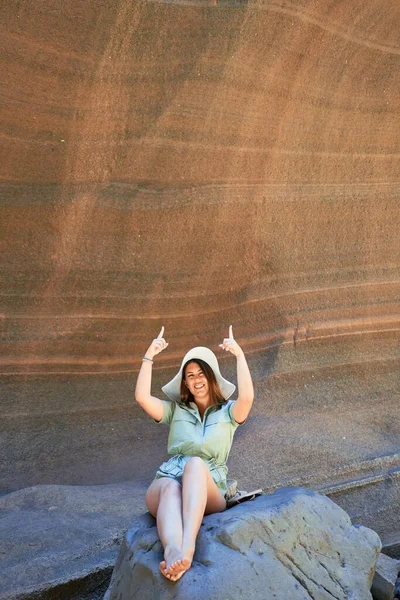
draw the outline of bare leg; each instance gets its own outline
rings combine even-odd
[[[182,480],[183,490],[178,482],[170,478],[164,478],[156,479],[150,486],[146,495],[146,504],[149,511],[157,520],[157,526],[160,539],[164,548],[164,560],[160,564],[161,573],[167,578],[173,581],[177,581],[191,565],[195,548],[195,542],[204,515],[225,510],[226,502],[222,494],[215,484],[207,467],[202,459],[197,457],[192,457],[186,465]]]
[[[146,494],[146,504],[149,511],[157,520],[157,527],[159,536],[164,549],[164,560],[160,564],[160,569],[163,575],[169,579],[172,579],[172,573],[176,565],[181,562],[182,556],[182,502],[181,485],[176,481],[170,478],[160,478],[152,482]]]
[[[193,457],[187,463],[183,474],[182,483],[183,523],[182,559],[177,561],[170,570],[171,578],[175,581],[180,578],[191,565],[194,553],[196,540],[204,514],[223,511],[226,507],[226,502],[222,494],[215,484],[207,467],[202,459],[198,457]]]

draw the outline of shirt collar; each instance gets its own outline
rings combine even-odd
[[[189,409],[190,411],[196,413],[194,414],[199,414],[198,408],[195,402],[191,401],[193,402],[189,402]],[[211,406],[207,408],[205,412],[213,412],[218,409],[222,407],[221,406],[220,404],[216,405],[211,405]]]

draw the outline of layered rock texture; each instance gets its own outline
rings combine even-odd
[[[143,352],[164,323],[169,346],[155,364],[154,394],[174,373],[184,352],[193,345],[208,345],[216,351],[230,324],[248,356],[256,384],[256,403],[248,423],[238,431],[230,462],[231,473],[244,488],[274,489],[289,482],[345,492],[344,482],[367,481],[373,506],[359,502],[353,511],[358,521],[371,523],[380,510],[385,514],[376,526],[380,534],[389,534],[398,518],[381,499],[399,497],[400,437],[398,425],[399,355],[399,56],[400,6],[397,0],[287,0],[155,1],[25,0],[0,6],[0,65],[2,81],[0,153],[0,370],[1,378],[0,467],[2,492],[41,483],[100,484],[128,479],[145,486],[165,457],[166,437],[133,403],[134,380]],[[223,374],[235,379],[234,357],[222,357]]]
[[[105,600],[127,600],[133,598],[145,598],[149,600],[197,598],[201,600],[220,598],[227,600],[249,599],[284,600],[288,597],[301,600],[348,600],[372,600],[370,589],[380,549],[380,540],[374,531],[363,527],[353,527],[347,514],[327,498],[299,489],[287,488],[269,496],[262,496],[253,501],[225,512],[206,517],[200,531],[192,567],[178,583],[167,582],[159,570],[158,564],[163,556],[154,521],[148,514],[140,517],[129,530],[124,540]]]

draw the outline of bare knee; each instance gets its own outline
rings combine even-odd
[[[150,513],[155,517],[157,516],[158,507],[160,503],[164,498],[179,497],[181,496],[181,486],[178,481],[171,478],[164,477],[155,480],[147,490],[145,498],[146,505]]]
[[[197,472],[202,470],[206,472],[207,468],[204,462],[200,457],[194,456],[189,459],[185,466],[184,472],[196,471]]]
[[[165,477],[161,479],[160,490],[160,497],[167,496],[181,496],[181,486],[179,482],[171,478]]]

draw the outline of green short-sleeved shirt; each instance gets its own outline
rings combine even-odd
[[[191,402],[189,407],[183,404],[170,401],[162,401],[164,408],[164,415],[159,423],[170,424],[170,430],[168,440],[168,454],[172,455],[170,459],[162,464],[157,472],[156,477],[171,477],[180,481],[186,464],[190,457],[196,456],[201,458],[205,461],[216,484],[223,494],[227,491],[226,480],[228,470],[226,464],[231,447],[234,434],[239,424],[235,420],[231,412],[234,402],[231,400],[223,404],[207,407],[202,421],[196,403]]]

